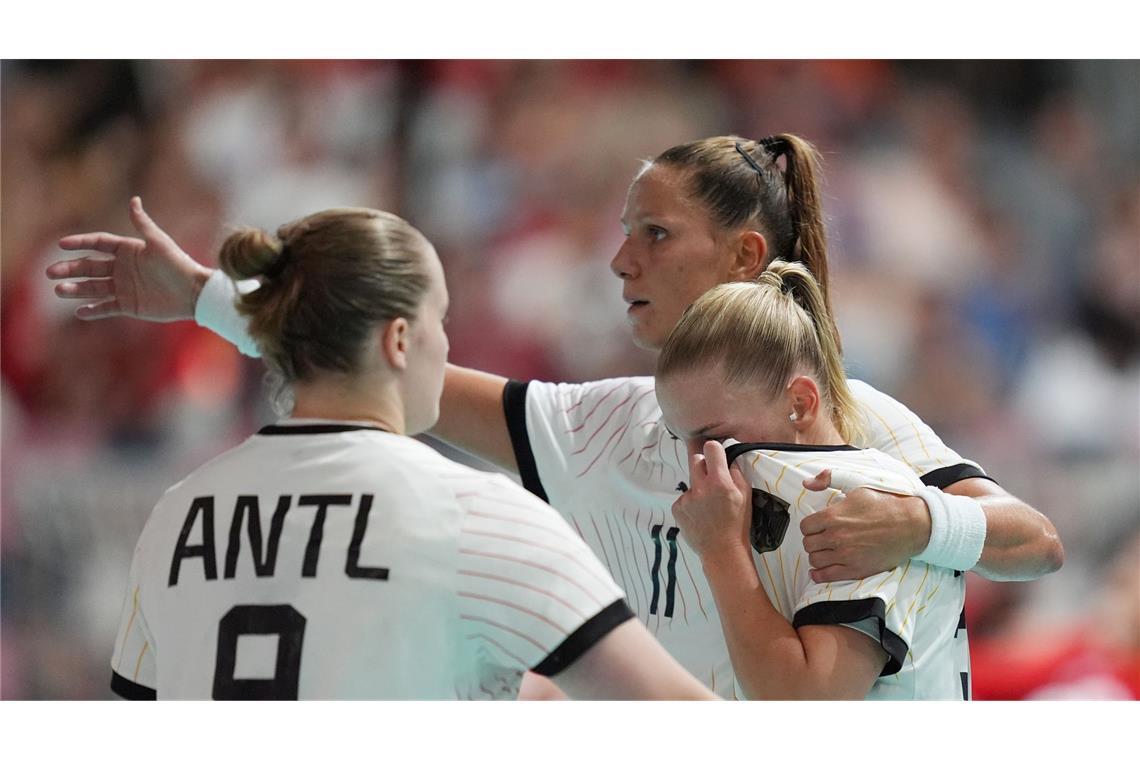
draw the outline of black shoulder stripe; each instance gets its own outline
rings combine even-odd
[[[529,381],[508,380],[503,390],[503,406],[509,433],[523,487],[549,504],[547,495],[539,477],[536,463],[530,443],[526,422],[526,398]]]
[[[138,684],[123,677],[116,672],[112,671],[112,677],[110,687],[113,692],[124,699],[131,700],[136,700],[153,701],[157,699],[156,690]]]
[[[926,485],[943,489],[957,482],[970,478],[984,478],[996,482],[993,478],[989,476],[976,466],[964,462],[930,471],[921,477],[922,482]]]
[[[591,647],[618,626],[635,616],[623,599],[619,599],[608,606],[584,623],[567,638],[541,662],[532,669],[537,674],[549,677],[559,673],[572,664]]]
[[[904,640],[886,627],[886,614],[885,605],[882,599],[874,597],[870,598],[833,602],[821,602],[810,605],[796,612],[792,622],[794,627],[813,624],[834,625],[853,623],[872,618],[878,620],[879,642],[888,655],[888,660],[879,677],[895,674],[900,670],[908,651],[908,646]]]

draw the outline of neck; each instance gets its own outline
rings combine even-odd
[[[391,384],[378,380],[363,383],[360,378],[346,382],[338,380],[319,380],[294,384],[294,406],[290,416],[296,418],[315,418],[337,420],[370,422],[388,431],[402,435],[406,433],[406,423],[403,405]]]
[[[794,443],[798,444],[820,446],[827,446],[844,445],[848,443],[838,432],[831,420],[818,415],[812,425],[802,431],[797,429]]]

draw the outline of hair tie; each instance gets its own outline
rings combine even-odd
[[[274,279],[280,275],[288,263],[289,259],[289,249],[282,239],[281,247],[276,259],[269,268],[264,271],[262,276],[268,279]]]
[[[774,159],[786,153],[788,145],[787,140],[778,136],[770,136],[762,139],[758,142]]]

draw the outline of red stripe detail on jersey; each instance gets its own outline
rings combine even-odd
[[[595,573],[576,556],[556,548],[530,541],[514,536],[474,530],[465,527],[461,529],[461,533],[466,533],[474,535],[478,535],[505,540],[528,545],[536,548],[543,549],[555,554],[558,554],[572,561],[597,580],[604,585],[606,580]]]
[[[520,611],[546,623],[557,630],[564,635],[569,635],[570,632],[566,630],[556,622],[539,613],[508,600],[500,599],[480,594],[475,594],[463,591],[459,591],[457,595],[461,597],[479,600],[502,605]]]
[[[587,474],[593,466],[601,457],[615,437],[624,432],[628,427],[628,422],[614,431],[605,443],[599,452],[590,463],[585,470],[578,474],[579,478]]]
[[[567,601],[545,589],[513,579],[496,575],[474,571],[459,569],[458,574],[489,579],[525,588],[545,595],[558,602],[577,615],[581,616],[583,619],[587,617],[586,613],[580,610]]]
[[[461,614],[459,618],[477,622],[482,622],[513,634],[531,643],[542,652],[548,652],[548,648],[532,638],[514,629],[496,622],[489,619],[471,615]]]
[[[579,589],[597,604],[602,604],[601,600],[593,594],[590,590],[574,579],[565,575],[553,568],[538,563],[523,559],[504,555],[465,549],[459,549],[460,553],[492,559],[497,559],[522,564],[551,573]]]
[[[527,526],[546,531],[552,533],[560,538],[564,537],[564,529],[560,524],[558,528],[549,526],[495,514],[487,513],[474,510],[469,510],[468,515],[479,517]]]
[[[583,418],[580,425],[577,427],[567,431],[569,433],[577,432],[581,430],[592,414],[599,408],[602,403],[620,387],[620,385],[616,385],[608,391]]]
[[[598,433],[602,431],[616,412],[631,400],[633,394],[631,393],[628,397],[614,407],[603,421],[598,427],[590,436],[582,447],[576,451],[571,454],[578,454],[584,452]]]
[[[636,398],[629,408],[629,416],[626,420],[626,429],[633,422],[634,413],[637,409],[637,404],[640,404],[646,396],[653,392],[653,388],[648,391],[646,391]],[[630,448],[626,456],[622,457],[617,464],[620,465],[628,458],[634,456],[635,449]],[[637,424],[638,426],[645,425],[653,425],[652,419],[648,422],[645,421],[654,415],[651,410],[650,415]],[[614,446],[613,453],[617,453],[618,449]],[[634,464],[634,470],[638,466]]]
[[[466,635],[467,640],[482,639],[492,644],[493,644],[509,656],[520,663],[524,668],[529,670],[531,665],[521,658],[514,654],[503,645],[495,640],[483,634]]]

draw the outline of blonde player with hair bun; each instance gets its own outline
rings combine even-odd
[[[178,699],[513,699],[528,669],[547,674],[573,698],[714,698],[670,657],[630,612],[621,589],[555,510],[503,477],[460,466],[410,437],[431,427],[438,418],[448,347],[443,325],[449,298],[438,256],[421,233],[399,217],[373,209],[341,208],[313,214],[270,233],[259,230],[236,231],[221,246],[220,266],[232,278],[260,278],[260,287],[241,296],[237,307],[272,374],[292,397],[289,415],[209,462],[163,494],[137,543],[112,664],[112,689],[124,697]],[[130,205],[136,222],[154,234],[137,198]]]
[[[859,581],[815,582],[803,544],[795,539],[800,522],[842,496],[841,490],[868,488],[897,495],[919,495],[927,487],[900,461],[873,449],[857,449],[849,444],[863,439],[862,423],[847,385],[831,319],[821,289],[803,265],[776,260],[752,283],[719,284],[696,300],[666,340],[658,357],[656,389],[666,425],[688,445],[690,481],[671,509],[683,539],[695,551],[720,617],[737,679],[746,697],[777,699],[968,699],[969,661],[965,630],[959,631],[965,588],[962,574],[915,560]],[[805,486],[822,468],[832,472],[832,487],[810,492]]]

